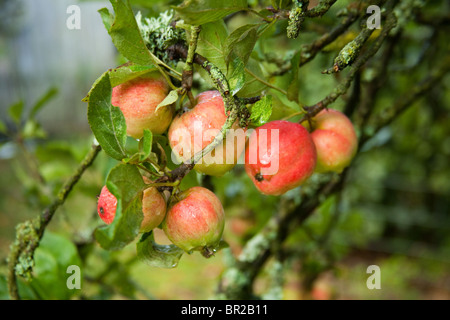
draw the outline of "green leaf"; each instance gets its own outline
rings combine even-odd
[[[179,15],[186,23],[194,25],[200,25],[219,20],[228,15],[234,12],[247,9],[247,0],[229,0],[225,1],[219,0],[186,0],[179,6],[173,8],[177,11]]]
[[[129,157],[122,159],[122,163],[126,164],[138,161],[140,158],[141,153],[140,155],[140,153],[136,153],[134,154],[130,157]]]
[[[160,102],[155,110],[155,112],[156,112],[162,107],[171,105],[177,101],[178,99],[178,91],[176,90],[171,90],[168,95],[164,98],[164,100]]]
[[[31,138],[42,138],[42,139],[47,137],[47,133],[43,130],[41,126],[36,120],[32,119],[29,119],[25,124],[22,131],[22,136],[24,139]]]
[[[263,90],[267,89],[266,85],[257,79],[265,79],[265,76],[262,70],[260,63],[252,58],[250,58],[247,65],[245,69],[245,84],[243,88],[239,92],[239,97],[251,97],[260,95]]]
[[[95,238],[104,249],[111,250],[117,250],[121,249],[134,240],[138,234],[143,217],[142,208],[142,194],[145,184],[141,175],[136,166],[128,164],[119,164],[111,170],[108,176],[106,184],[108,189],[117,199],[117,205],[115,217],[113,221],[110,225],[98,228],[95,232]]]
[[[159,160],[158,163],[161,167],[162,168],[165,166],[171,170],[172,170],[178,166],[172,161],[172,150],[170,146],[169,141],[166,135],[153,135],[153,140],[157,147],[153,151],[158,153]]]
[[[125,0],[110,0],[115,12],[115,17],[113,17],[105,7],[99,11],[105,26],[112,39],[112,41],[121,54],[130,61],[142,65],[149,65],[153,64],[153,58],[148,50],[142,37],[129,1]]]
[[[92,131],[105,152],[114,159],[120,160],[126,157],[125,145],[127,136],[126,135],[126,122],[120,108],[112,106],[111,101],[112,89],[108,74],[104,74],[94,85],[90,93],[88,107],[88,121]]]
[[[141,138],[142,148],[141,153],[139,158],[141,162],[148,158],[149,157],[151,153],[153,140],[153,136],[151,131],[147,129],[144,129],[144,134],[142,140]]]
[[[196,52],[205,57],[212,63],[224,72],[226,71],[224,47],[225,42],[228,36],[228,30],[223,20],[218,21],[209,23],[202,25],[201,30],[198,41]]]
[[[111,86],[114,87],[118,85],[133,79],[141,76],[150,72],[156,71],[158,69],[153,65],[148,65],[144,66],[135,64],[130,62],[123,65],[113,69],[108,70],[110,78]]]
[[[24,102],[21,100],[14,104],[9,107],[8,112],[11,118],[17,125],[20,124],[21,119],[23,111],[24,106]]]
[[[4,135],[7,131],[7,127],[5,123],[0,119],[0,133],[4,133]]]
[[[234,52],[244,63],[246,65],[255,45],[258,38],[257,31],[261,24],[247,24],[237,29],[230,34],[226,40],[225,45],[225,60],[228,65],[232,58]]]
[[[230,247],[228,242],[224,241],[225,240],[220,240],[220,241],[216,249],[216,253],[217,252],[223,249],[228,248]]]
[[[89,102],[89,98],[92,90],[95,86],[95,84],[107,74],[108,74],[110,81],[111,87],[114,87],[128,81],[141,76],[147,73],[157,70],[157,68],[153,65],[144,66],[135,64],[131,62],[122,65],[116,68],[110,69],[103,73],[96,81],[90,91],[82,101]]]
[[[252,124],[256,126],[260,126],[266,123],[269,119],[272,113],[272,96],[268,95],[270,96],[266,96],[262,97],[262,99],[255,103],[251,109],[251,115],[250,119]]]
[[[134,6],[136,6],[144,8],[150,10],[150,12],[152,12],[156,11],[159,6],[157,5],[163,6],[168,4],[166,3],[180,3],[183,1],[181,0],[134,0],[130,0],[130,1],[134,8]]]
[[[287,8],[291,3],[291,0],[279,0],[279,4],[278,8],[281,9]]]
[[[232,71],[231,75],[228,80],[231,90],[231,94],[234,95],[242,89],[245,83],[245,68],[244,63],[238,56],[237,58],[233,60],[232,67]]]
[[[183,250],[172,244],[170,245],[161,245],[156,243],[154,239],[153,232],[145,233],[137,244],[137,254],[139,259],[146,264],[152,267],[167,268],[172,268],[176,267],[180,259],[184,252]]]
[[[278,9],[278,1],[276,0],[271,0],[272,7],[276,9]]]
[[[193,187],[198,186],[200,183],[200,179],[204,178],[206,176],[199,173],[198,174],[195,170],[191,170],[181,181],[181,182],[179,186],[181,190],[186,190]]]
[[[52,299],[68,299],[78,291],[68,289],[67,284],[67,280],[71,274],[66,272],[68,267],[74,265],[81,268],[81,261],[76,246],[70,240],[63,236],[46,231],[34,255],[35,261],[35,265],[33,271],[33,279],[31,283],[32,288],[36,291],[41,298],[45,300]]]
[[[291,60],[291,68],[290,75],[291,73],[290,83],[287,90],[287,96],[290,101],[294,101],[298,103],[299,101],[299,65],[301,57],[301,52],[297,52]]]
[[[101,16],[103,23],[105,27],[108,31],[111,29],[112,25],[114,22],[114,15],[111,14],[107,8],[103,8],[99,10],[98,11]]]
[[[52,87],[42,96],[40,98],[31,109],[30,113],[28,118],[31,119],[35,117],[36,115],[42,108],[45,104],[58,94],[58,89],[54,87]]]
[[[29,282],[25,281],[20,278],[16,278],[19,294],[21,300],[37,300],[38,298],[35,291],[32,288]],[[10,296],[9,294],[6,276],[0,276],[0,300],[10,300]]]

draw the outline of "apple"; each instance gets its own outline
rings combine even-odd
[[[162,222],[164,220],[167,208],[165,199],[164,198],[155,187],[151,187],[144,190],[142,203],[143,219],[140,229],[141,232],[148,232],[159,226]]]
[[[220,201],[213,192],[205,188],[196,186],[186,190],[175,196],[173,201],[170,203],[168,211],[162,225],[163,230],[170,241],[177,246],[187,252],[195,251],[199,251],[206,257],[210,257],[218,246],[223,233],[225,221],[224,210]]]
[[[143,218],[139,232],[148,232],[159,226],[164,219],[166,211],[166,203],[163,197],[155,187],[151,187],[144,190],[143,194],[142,203]],[[117,198],[109,191],[105,184],[102,188],[98,201],[97,211],[100,217],[106,224],[111,224],[115,217],[117,205]]]
[[[245,155],[245,170],[248,175],[258,190],[262,193],[268,195],[280,195],[302,184],[313,174],[316,163],[316,149],[308,131],[300,124],[282,120],[275,120],[267,123],[257,128],[251,133]]]
[[[173,106],[163,106],[156,111],[157,106],[166,98],[169,90],[169,85],[163,76],[158,72],[151,72],[144,75],[128,81],[113,88],[111,101],[112,105],[120,108],[125,118],[127,129],[127,135],[139,140],[143,135],[143,130],[148,129],[154,134],[161,134],[165,132],[172,121],[174,110]]]
[[[196,105],[188,111],[175,117],[168,131],[169,142],[176,162],[180,163],[188,160],[211,143],[224,125],[227,119],[223,99],[218,91],[206,91],[199,94],[196,98]],[[237,120],[223,141],[217,147],[207,154],[195,165],[194,170],[201,173],[214,176],[222,176],[234,167],[245,148],[246,134],[245,130],[239,127]]]
[[[111,224],[113,221],[115,216],[117,204],[117,200],[115,196],[107,189],[106,185],[102,187],[101,192],[98,199],[97,208],[98,213],[101,219],[107,224]]]
[[[337,110],[329,109],[324,109],[311,119],[311,125],[305,121],[304,126],[309,129],[317,151],[317,161],[316,172],[322,173],[329,172],[335,172],[340,173],[343,169],[349,165],[357,152],[358,142],[357,136],[353,125],[346,115]]]

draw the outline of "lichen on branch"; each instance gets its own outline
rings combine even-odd
[[[156,18],[152,17],[143,19],[141,12],[137,13],[135,18],[139,29],[146,45],[150,52],[160,59],[165,62],[169,62],[166,49],[171,45],[181,41],[185,41],[186,39],[184,30],[175,27],[171,24],[174,17],[174,10],[169,10],[164,12],[163,12]]]
[[[293,39],[297,38],[299,34],[301,26],[305,18],[305,13],[307,9],[309,2],[308,0],[305,1],[301,0],[294,0],[293,3],[293,8],[289,11],[289,15],[287,31],[287,37]]]

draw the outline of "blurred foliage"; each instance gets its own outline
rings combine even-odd
[[[445,77],[442,83],[369,141],[354,160],[344,187],[339,193],[328,198],[304,225],[288,238],[279,255],[271,260],[255,284],[255,292],[268,298],[303,299],[450,299],[450,118],[450,77]],[[119,252],[106,252],[93,239],[94,230],[102,224],[96,214],[96,200],[107,173],[118,163],[101,153],[93,166],[88,169],[52,222],[36,254],[36,263],[32,282],[19,281],[20,295],[26,299],[207,299],[214,294],[219,276],[227,268],[227,261],[240,252],[244,244],[262,228],[279,206],[279,197],[261,195],[247,178],[241,164],[221,178],[204,176],[191,172],[183,181],[183,187],[199,184],[214,190],[223,203],[227,217],[224,238],[231,246],[207,261],[198,255],[183,255],[177,269],[161,269],[149,267],[136,258],[134,243]],[[9,118],[0,120],[0,195],[0,299],[8,299],[6,284],[6,259],[16,223],[33,217],[46,206],[89,149],[93,136],[82,132],[66,140],[59,140],[57,136],[48,136],[34,116],[57,91],[50,88],[28,113],[20,100],[9,108]],[[430,37],[438,37],[439,46],[449,46],[444,31],[434,36],[426,25],[410,23],[404,29],[395,64],[391,66],[375,105],[376,110],[382,110],[408,91],[433,65],[429,60],[417,67],[417,63],[441,48],[426,47]],[[321,74],[330,64],[339,50],[351,38],[353,29],[299,70],[298,94],[300,105],[314,104],[335,87],[340,78]],[[283,23],[275,24],[266,34],[267,38],[257,43],[249,61],[259,60],[267,48],[279,48],[280,55],[290,55],[289,48],[297,48],[315,39],[325,28],[333,25],[333,15],[350,1],[340,1],[319,21],[307,22],[300,38],[291,41],[281,36],[286,27]],[[273,119],[278,119],[298,111],[300,106],[273,91]],[[67,265],[80,265],[82,272],[81,290],[66,290]],[[154,15],[168,4],[178,5],[181,1],[132,1],[146,15]],[[367,267],[374,264],[381,267],[381,290],[367,290]],[[231,31],[254,19],[246,14],[236,14],[227,23]],[[430,1],[426,14],[434,14],[443,6],[442,1]],[[289,74],[277,78],[275,85],[282,87],[291,80]],[[374,71],[370,65],[361,75],[362,82],[368,81]],[[170,243],[158,229],[154,234],[158,244]],[[347,97],[336,102],[332,107],[343,111]],[[268,73],[277,68],[276,64],[264,64]],[[275,277],[279,270],[285,271],[282,280]],[[287,195],[295,197],[296,189]]]

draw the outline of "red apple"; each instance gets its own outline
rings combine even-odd
[[[316,152],[314,144],[307,130],[299,124],[281,120],[276,120],[255,129],[250,136],[245,155],[245,169],[248,175],[260,192],[267,195],[280,195],[302,184],[313,174],[316,163]]]
[[[106,224],[111,224],[113,221],[115,216],[117,204],[117,200],[115,196],[107,189],[106,184],[101,190],[101,191],[100,195],[98,199],[97,210],[100,217]]]
[[[357,151],[358,142],[356,133],[353,125],[346,115],[336,110],[330,109],[323,110],[311,120],[312,128],[305,122],[305,127],[308,127],[317,150],[317,161],[316,172],[324,173],[325,172],[335,172],[339,173],[350,164]]]
[[[187,252],[194,251],[200,251],[204,256],[208,257],[213,254],[221,239],[224,228],[224,210],[220,201],[214,193],[207,189],[202,187],[193,187],[177,195],[175,200],[170,204],[169,209],[163,222],[163,229],[167,237],[177,246]]]
[[[142,202],[143,219],[140,228],[139,232],[148,232],[159,226],[164,219],[166,211],[166,202],[162,196],[155,187],[151,187],[144,190]],[[98,213],[100,217],[105,223],[110,224],[113,222],[116,213],[117,201],[116,197],[108,190],[106,186],[103,186],[98,201]]]
[[[182,114],[175,117],[168,131],[169,140],[175,162],[182,162],[190,159],[198,152],[210,144],[227,120],[223,99],[218,91],[207,91],[198,95],[196,99],[196,105],[190,110]],[[209,153],[203,156],[194,168],[197,172],[215,176],[221,176],[233,168],[237,162],[245,147],[245,130],[240,128],[237,121],[236,121],[222,143]]]
[[[154,134],[161,134],[165,132],[170,124],[173,116],[174,111],[173,106],[164,106],[156,111],[157,106],[164,100],[168,93],[169,87],[164,77],[158,72],[150,72],[150,73],[128,81],[113,88],[111,104],[120,108],[125,118],[127,127],[127,134],[137,139],[142,138],[144,129],[148,129]]]

